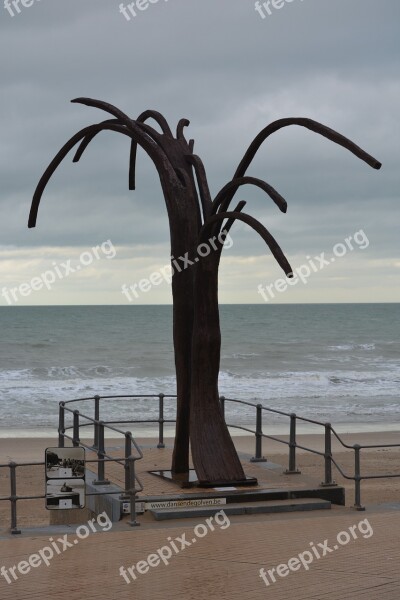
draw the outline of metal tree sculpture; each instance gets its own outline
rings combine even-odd
[[[78,162],[88,145],[98,133],[106,130],[124,134],[131,139],[129,189],[135,190],[136,155],[138,144],[154,162],[161,182],[169,219],[172,257],[186,257],[187,268],[174,271],[172,279],[173,307],[173,333],[177,388],[177,419],[172,471],[178,475],[189,471],[189,442],[192,452],[193,464],[200,482],[219,483],[240,482],[245,480],[245,475],[220,409],[218,387],[221,342],[218,300],[218,272],[224,237],[236,220],[243,221],[260,235],[287,276],[292,276],[291,268],[280,247],[266,228],[250,215],[242,212],[246,202],[239,202],[234,210],[230,210],[230,205],[239,187],[249,184],[261,188],[275,203],[282,212],[286,212],[287,204],[283,197],[266,182],[246,175],[247,170],[262,143],[274,132],[289,125],[299,125],[317,133],[344,147],[375,169],[379,169],[381,164],[348,139],[329,128],[313,120],[304,118],[289,118],[276,121],[259,133],[246,152],[232,179],[212,200],[203,163],[193,152],[194,140],[186,141],[183,129],[190,124],[185,118],[179,121],[175,138],[166,120],[159,112],[147,110],[134,121],[113,105],[97,100],[81,98],[72,101],[104,110],[113,118],[85,128],[72,137],[57,154],[43,175],[34,194],[29,220],[29,227],[35,227],[39,204],[46,185],[54,172],[72,148],[80,142],[73,161]],[[220,236],[215,251],[195,262],[197,248],[212,236]],[[157,131],[145,122],[152,118],[162,131]]]

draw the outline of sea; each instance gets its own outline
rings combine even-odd
[[[338,432],[400,430],[400,304],[344,304],[292,305],[220,305],[222,344],[219,392],[227,398],[241,400],[322,422],[331,422]],[[59,402],[95,396],[140,396],[136,398],[107,399],[101,402],[101,418],[108,420],[149,420],[158,418],[158,394],[174,395],[176,391],[172,334],[172,306],[52,306],[48,307],[0,307],[0,437],[52,436],[57,432]],[[246,404],[226,402],[226,420],[231,424],[255,429],[255,408]],[[288,418],[265,410],[263,424],[265,432],[288,432]],[[151,435],[157,431],[155,423],[126,425],[134,434]],[[173,419],[175,415],[175,398],[165,398],[165,419]],[[72,406],[93,417],[93,401],[87,400]],[[322,433],[321,427],[299,422],[300,431]],[[167,434],[174,427],[167,423]]]

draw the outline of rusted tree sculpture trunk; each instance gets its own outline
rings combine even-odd
[[[187,142],[184,136],[184,129],[190,122],[183,118],[178,124],[175,138],[164,116],[155,111],[145,111],[135,121],[112,105],[92,99],[82,98],[73,101],[104,110],[114,118],[88,127],[73,136],[55,157],[43,175],[34,194],[29,221],[29,227],[35,226],[40,201],[45,188],[53,173],[72,148],[80,143],[73,162],[78,162],[88,145],[99,132],[107,130],[124,134],[131,139],[129,189],[135,189],[136,154],[138,144],[153,160],[159,175],[169,218],[173,275],[172,280],[173,304],[173,328],[177,389],[177,421],[172,470],[176,475],[189,472],[189,442],[192,452],[194,467],[200,482],[219,484],[245,481],[245,475],[220,409],[218,386],[221,340],[218,301],[218,271],[224,239],[235,221],[240,220],[250,226],[262,237],[287,276],[291,277],[291,268],[278,244],[262,224],[242,211],[246,203],[241,201],[233,211],[229,211],[231,202],[237,191],[242,185],[254,185],[266,192],[282,212],[286,212],[286,202],[278,192],[262,180],[246,176],[247,169],[262,143],[274,132],[289,125],[300,125],[320,134],[347,149],[374,168],[379,169],[380,163],[349,140],[336,132],[310,119],[296,118],[282,119],[269,125],[253,141],[241,162],[233,178],[212,201],[203,164],[199,157],[193,154],[193,140]],[[198,247],[212,239],[214,249],[206,256],[199,258]],[[145,122],[152,118],[162,130],[158,132]]]

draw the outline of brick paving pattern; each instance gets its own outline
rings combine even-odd
[[[53,559],[49,567],[42,565],[11,584],[0,578],[0,596],[2,600],[55,599],[82,600],[120,598],[167,600],[178,598],[193,600],[235,599],[258,600],[266,598],[304,600],[348,600],[398,600],[400,596],[400,576],[398,567],[400,556],[400,511],[360,513],[339,507],[327,515],[266,516],[249,518],[231,517],[231,526],[223,530],[218,528],[172,557],[168,566],[162,564],[128,584],[119,574],[120,566],[130,567],[168,543],[167,537],[175,538],[185,533],[188,540],[193,539],[193,529],[198,522],[176,521],[169,525],[149,524],[132,529],[120,524],[117,530],[93,534]],[[361,536],[311,564],[309,572],[302,569],[276,581],[267,587],[258,574],[260,568],[271,569],[310,548],[310,542],[318,543],[328,539],[332,547],[338,533],[366,518],[374,530],[373,536],[365,539]],[[0,564],[7,568],[27,558],[48,543],[48,537],[0,540]],[[68,537],[73,542],[74,534]]]

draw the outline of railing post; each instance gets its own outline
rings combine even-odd
[[[74,410],[73,415],[73,445],[74,447],[78,447],[80,442],[79,431],[79,414],[80,416],[79,410]]]
[[[64,438],[65,428],[65,404],[64,402],[60,402],[59,407],[59,417],[58,438],[58,447],[60,448],[64,448],[65,442]]]
[[[97,454],[98,458],[98,476],[97,480],[93,481],[93,485],[106,485],[110,483],[110,481],[105,479],[105,464],[104,460],[105,454],[104,426],[104,422],[100,421],[98,425],[99,436],[98,445],[98,450]]]
[[[262,428],[262,405],[258,404],[256,408],[256,432],[255,437],[256,441],[255,452],[255,456],[250,459],[250,462],[267,462],[265,458],[262,455],[262,439],[263,435]]]
[[[140,523],[136,519],[136,486],[135,463],[136,458],[130,456],[128,460],[129,480],[129,485],[130,507],[130,521],[127,523],[132,527],[140,526]]]
[[[355,501],[354,508],[359,511],[364,511],[365,507],[361,503],[361,464],[360,455],[361,447],[358,443],[353,446],[355,453],[355,475],[354,479],[355,483]]]
[[[286,474],[301,474],[301,471],[296,468],[296,452],[297,442],[296,431],[297,417],[295,413],[291,413],[290,418],[290,427],[289,450],[289,466],[285,473]]]
[[[321,482],[321,486],[337,486],[336,482],[332,478],[332,428],[330,423],[325,423],[325,448],[324,452],[325,470],[325,478],[323,482]]]
[[[95,402],[94,417],[95,421],[94,426],[94,441],[93,448],[99,449],[98,448],[98,440],[99,434],[98,427],[98,423],[97,423],[100,419],[100,396],[95,394],[94,398]]]
[[[224,396],[220,396],[220,403],[221,411],[225,422],[225,402],[226,400]]]
[[[132,454],[132,449],[131,432],[125,432],[125,460],[124,464],[125,476],[125,488],[123,494],[121,494],[120,499],[125,500],[130,500],[129,494],[130,486],[130,473],[129,460]]]
[[[164,394],[160,393],[159,396],[159,420],[158,418],[159,424],[159,442],[157,446],[157,448],[165,448],[164,439]]]
[[[10,493],[11,511],[11,534],[19,534],[22,532],[17,527],[17,506],[16,471],[17,465],[14,461],[9,463],[10,475],[10,489],[11,495]]]

